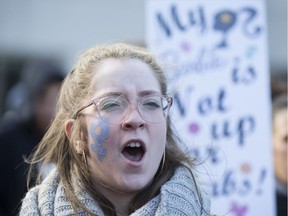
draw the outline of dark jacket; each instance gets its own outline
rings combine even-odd
[[[17,215],[19,212],[19,208],[21,205],[21,201],[27,191],[26,186],[26,177],[28,166],[24,161],[24,156],[28,157],[31,153],[33,149],[37,144],[40,140],[40,137],[35,134],[35,128],[33,131],[33,125],[30,123],[17,124],[6,130],[1,132],[0,137],[0,151],[1,155],[0,160],[0,168],[1,172],[0,179],[0,215],[2,216]]]

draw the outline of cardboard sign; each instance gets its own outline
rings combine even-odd
[[[175,97],[171,117],[177,130],[185,144],[185,148],[191,155],[195,156],[205,169],[206,174],[210,179],[212,187],[212,212],[218,215],[252,216],[259,215],[266,215],[273,216],[275,212],[274,179],[272,156],[271,115],[269,72],[267,44],[267,32],[265,8],[265,1],[257,0],[240,0],[236,1],[220,0],[215,1],[203,0],[149,0],[146,5],[147,41],[148,48],[154,52],[167,73],[170,93]]]

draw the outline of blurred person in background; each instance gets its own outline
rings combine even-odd
[[[272,101],[279,95],[283,94],[287,94],[287,71],[283,72],[275,72],[271,73],[271,93]]]
[[[274,166],[276,181],[276,190],[277,206],[277,210],[278,216],[287,216],[287,132],[287,124],[288,120],[287,111],[288,111],[287,106],[287,93],[283,93],[274,97],[273,99],[273,119],[272,123],[273,129],[273,139],[274,161]]]
[[[6,111],[1,119],[0,142],[0,153],[1,151],[0,164],[1,175],[0,180],[0,216],[18,215],[20,202],[27,190],[26,177],[26,173],[27,167],[24,162],[24,157],[29,156],[34,148],[40,141],[55,114],[56,103],[61,83],[64,78],[64,74],[58,65],[50,61],[42,60],[34,60],[29,62],[25,65],[21,75],[20,81],[9,90],[5,103],[5,107]]]

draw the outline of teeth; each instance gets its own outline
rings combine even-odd
[[[141,146],[140,143],[130,143],[126,146],[128,147],[132,147],[132,148],[136,147],[140,147]]]

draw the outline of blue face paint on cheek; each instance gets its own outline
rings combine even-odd
[[[102,161],[103,159],[106,155],[107,151],[104,147],[103,145],[106,140],[108,139],[109,133],[110,128],[108,123],[103,121],[101,118],[96,118],[91,125],[90,130],[90,134],[92,138],[94,143],[91,144],[92,149],[96,154],[99,161]]]

